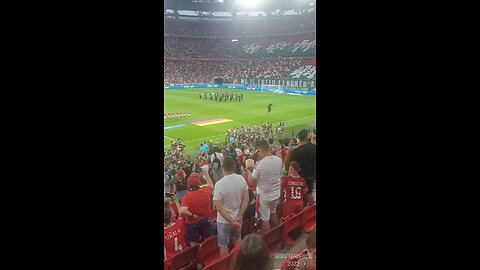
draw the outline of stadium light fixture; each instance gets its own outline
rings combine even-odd
[[[232,39],[232,42],[238,42],[238,39]]]
[[[237,0],[236,3],[248,8],[254,7],[261,3],[263,1],[261,0]]]

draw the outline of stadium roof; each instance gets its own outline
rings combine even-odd
[[[229,12],[260,11],[289,10],[295,10],[311,8],[316,5],[316,0],[164,0],[164,10],[169,9],[180,11],[180,10],[199,11]],[[251,4],[249,6],[245,3]]]

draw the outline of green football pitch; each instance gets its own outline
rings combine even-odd
[[[197,153],[202,142],[211,140],[215,143],[225,143],[226,129],[254,124],[261,124],[267,121],[271,123],[274,131],[280,121],[286,121],[286,128],[284,134],[274,135],[274,139],[291,137],[293,132],[297,133],[302,128],[316,129],[316,99],[314,95],[307,95],[301,96],[251,91],[241,91],[222,89],[231,93],[243,93],[244,99],[240,102],[235,100],[222,102],[198,97],[200,90],[208,93],[222,90],[217,88],[211,89],[197,89],[164,89],[164,113],[190,112],[190,117],[184,117],[177,119],[168,119],[164,121],[164,147],[168,147],[172,139],[179,138],[186,147],[186,153]],[[223,118],[233,121],[216,124],[201,126],[191,123],[208,119]],[[268,114],[267,107],[270,102],[273,110]],[[182,126],[175,128],[167,127]]]

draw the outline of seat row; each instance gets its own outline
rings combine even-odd
[[[232,269],[240,246],[234,247],[228,256],[220,259],[217,235],[207,238],[199,245],[191,247],[170,259],[165,261],[165,269],[172,270],[181,270],[196,269],[199,262],[205,270],[228,269]],[[279,245],[282,250],[286,244],[293,244],[298,236],[298,231],[302,231],[308,233],[314,230],[316,226],[316,204],[306,208],[301,212],[292,216],[286,217],[280,225],[267,231],[261,238],[269,250],[269,254],[273,257],[279,250]],[[254,218],[242,222],[242,240],[246,234],[255,233]],[[288,258],[284,263],[285,268],[281,269],[288,269],[288,265],[292,265],[290,262],[296,258]]]

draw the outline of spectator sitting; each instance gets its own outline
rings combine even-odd
[[[187,240],[190,244],[190,246],[197,245],[200,241],[200,236],[204,239],[210,237],[211,233],[209,221],[209,217],[211,212],[210,205],[211,197],[213,186],[211,179],[207,175],[207,186],[200,188],[200,175],[196,173],[192,173],[188,179],[188,186],[189,190],[183,199],[179,213],[186,216],[186,221],[185,219],[187,234]]]
[[[263,241],[257,236],[252,234],[248,234],[242,241],[235,261],[234,270],[250,270],[254,269],[259,270],[273,270],[273,264],[268,251]]]

